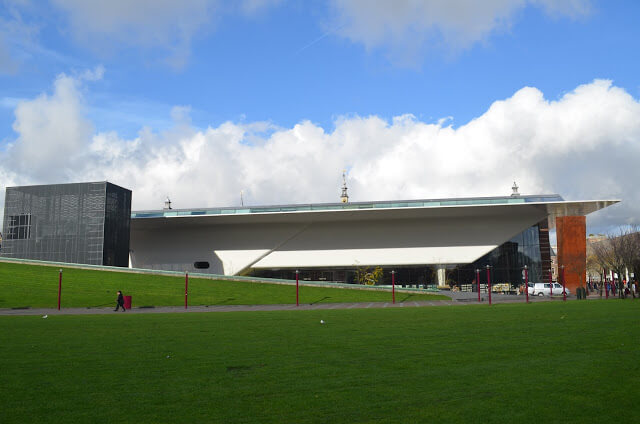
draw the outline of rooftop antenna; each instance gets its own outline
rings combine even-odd
[[[171,205],[171,201],[169,197],[167,196],[165,201],[164,204],[164,209],[166,210],[170,210],[172,209]]]
[[[348,203],[349,197],[347,192],[346,177],[346,170],[343,170],[342,176],[343,178],[343,183],[341,197],[341,202],[344,203]]]
[[[519,188],[515,181],[514,182],[512,188],[512,192],[511,197],[516,197],[520,196],[520,193],[518,191]]]

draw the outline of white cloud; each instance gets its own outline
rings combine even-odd
[[[67,16],[71,31],[77,41],[99,53],[111,50],[116,50],[123,46],[141,47],[152,54],[157,50],[161,52],[168,64],[176,68],[184,67],[189,58],[192,39],[198,35],[208,31],[223,14],[240,12],[245,15],[256,15],[278,4],[281,0],[243,0],[232,5],[218,0],[115,0],[103,1],[81,0],[51,0],[53,5]]]
[[[374,2],[366,0],[332,0],[334,17],[330,27],[339,28],[336,32],[356,43],[361,43],[368,49],[382,48],[387,51],[393,60],[407,64],[415,64],[417,58],[427,50],[442,49],[457,51],[483,41],[492,33],[509,28],[516,16],[516,12],[528,5],[541,7],[554,16],[565,16],[576,17],[583,16],[589,12],[590,0],[450,0],[446,1],[436,0],[379,0]]]
[[[78,80],[63,74],[55,79],[53,95],[43,94],[32,100],[25,100],[18,103],[15,110],[14,130],[19,136],[7,150],[9,167],[28,179],[39,179],[48,178],[58,180],[72,174],[76,159],[82,156],[87,144],[91,139],[93,131],[92,124],[85,118],[82,98],[78,85]]]
[[[338,201],[342,169],[348,169],[351,200],[507,195],[514,179],[525,194],[557,192],[568,199],[622,198],[624,203],[596,214],[589,225],[640,223],[640,170],[635,162],[640,155],[640,102],[609,81],[599,80],[577,87],[558,100],[548,101],[537,88],[525,87],[506,99],[495,102],[483,115],[455,129],[445,121],[423,122],[410,115],[398,116],[389,121],[376,116],[339,118],[331,132],[305,120],[290,128],[279,128],[267,123],[227,123],[204,130],[195,129],[188,120],[188,106],[172,110],[173,128],[160,132],[144,127],[134,139],[125,139],[114,132],[93,133],[84,109],[79,80],[62,75],[55,81],[53,93],[18,104],[14,129],[19,136],[0,158],[0,185],[73,181],[108,180],[134,190],[134,209],[160,208],[167,194],[178,208],[238,205],[240,190],[244,192],[245,204],[266,204]]]
[[[169,52],[169,62],[178,68],[184,65],[190,54],[190,44],[194,35],[209,24],[216,2],[211,0],[185,0],[178,2],[171,0],[120,0],[98,1],[76,0],[52,0],[53,4],[67,14],[72,32],[78,42],[99,52],[107,48],[132,45],[147,48],[158,48]]]
[[[88,69],[79,74],[79,79],[87,81],[97,81],[102,79],[105,73],[105,69],[103,65],[99,65],[92,69]]]

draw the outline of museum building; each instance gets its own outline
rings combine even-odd
[[[522,282],[523,266],[528,266],[530,281],[548,281],[551,277],[549,230],[556,228],[559,263],[564,264],[567,286],[571,288],[584,283],[586,251],[586,216],[619,201],[615,200],[566,201],[559,195],[520,195],[515,184],[511,196],[363,202],[349,202],[344,184],[341,202],[333,203],[186,209],[173,209],[168,198],[163,209],[130,212],[131,192],[107,182],[7,188],[4,224],[5,238],[0,255],[9,257],[122,266],[144,269],[183,271],[227,275],[241,275],[293,279],[297,270],[301,279],[351,283],[362,282],[360,276],[379,268],[383,271],[377,284],[389,283],[393,270],[398,284],[458,285],[472,282],[480,269],[481,283],[486,282],[488,265],[492,282],[518,284]],[[95,197],[84,198],[90,188]]]

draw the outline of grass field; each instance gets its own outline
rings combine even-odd
[[[427,422],[484,423],[624,423],[637,422],[640,343],[639,300],[554,302],[426,308],[128,315],[24,317],[0,317],[0,378],[0,422],[94,423],[404,423]]]
[[[167,306],[184,304],[184,277],[175,277],[156,275],[63,268],[62,307],[94,307],[115,306],[116,290],[122,290],[126,296],[131,294],[133,306]],[[0,262],[0,308],[18,308],[25,307],[38,308],[57,307],[59,267],[6,263]],[[241,305],[264,304],[288,304],[295,303],[295,287],[288,285],[213,280],[207,279],[189,278],[189,305]],[[372,302],[389,301],[392,295],[388,292],[365,290],[343,289],[302,286],[300,290],[300,303]],[[430,294],[410,294],[397,294],[397,301],[449,299],[448,297]]]

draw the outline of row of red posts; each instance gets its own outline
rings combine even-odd
[[[490,266],[486,265],[487,279],[487,284],[489,305],[492,305],[492,298],[490,274]],[[58,302],[58,310],[60,310],[62,285],[62,276],[63,270],[60,268],[59,273]],[[185,297],[184,306],[186,310],[188,307],[188,287],[189,277],[188,272],[185,272]],[[529,303],[528,288],[528,268],[525,264],[524,268],[526,303]],[[478,302],[481,302],[480,281],[480,270],[476,268],[476,280],[478,292]],[[299,306],[299,270],[296,270],[296,306]],[[395,270],[391,271],[392,277],[392,301],[395,305]],[[563,300],[566,300],[564,265],[562,266],[563,296]],[[550,295],[552,295],[552,287],[553,283],[551,282],[550,287]],[[608,300],[608,289],[605,284],[606,292],[606,297]],[[606,271],[602,274],[606,276]],[[551,281],[551,271],[549,276]]]

